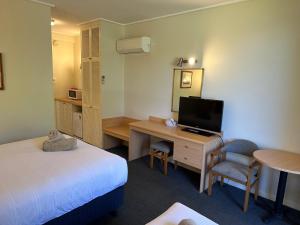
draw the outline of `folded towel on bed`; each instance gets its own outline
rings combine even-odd
[[[65,139],[65,136],[57,130],[50,130],[48,134],[48,137],[50,141],[56,141],[60,140]]]
[[[181,225],[197,225],[197,224],[194,220],[190,219],[184,219],[178,224]]]
[[[43,151],[47,152],[66,151],[72,150],[76,148],[77,144],[77,139],[73,138],[65,138],[59,131],[55,130],[51,130],[48,135],[49,139],[44,142],[43,145]]]

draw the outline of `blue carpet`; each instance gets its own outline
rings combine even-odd
[[[225,184],[222,188],[219,184],[215,184],[213,190],[213,194],[210,198],[206,193],[199,194],[197,190],[199,185],[199,174],[186,170],[180,167],[175,171],[172,165],[169,165],[167,177],[162,174],[162,168],[157,159],[154,170],[148,167],[149,161],[148,157],[128,162],[129,172],[129,179],[126,187],[125,200],[124,204],[118,212],[117,216],[108,216],[92,224],[93,225],[143,225],[152,220],[169,208],[174,202],[180,202],[191,208],[221,225],[264,225],[260,218],[266,212],[255,204],[251,195],[249,209],[247,213],[242,213],[242,208],[244,197],[244,191]],[[109,150],[112,152],[126,158],[127,156],[127,147],[120,147]],[[289,215],[300,222],[300,213],[293,210]],[[269,225],[284,225],[289,223],[274,221]]]

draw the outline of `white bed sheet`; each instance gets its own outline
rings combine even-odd
[[[128,174],[127,161],[118,156],[90,145],[78,140],[78,147],[75,151],[57,152],[43,152],[41,149],[45,137],[16,142],[8,144],[0,145],[0,225],[39,225],[45,223],[74,209],[125,184],[127,181]]]
[[[197,224],[198,225],[218,225],[218,224],[209,219],[193,210],[182,204],[177,202],[172,205],[168,210],[158,217],[149,223],[145,224],[148,225],[177,225],[184,219],[190,219],[194,220]]]

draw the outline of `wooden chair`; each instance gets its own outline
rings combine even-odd
[[[211,154],[211,161],[209,167],[209,180],[208,195],[210,196],[212,193],[212,187],[214,182],[214,178],[218,176],[221,177],[221,186],[223,186],[224,178],[227,178],[234,181],[239,183],[245,185],[246,191],[244,201],[243,211],[246,212],[248,209],[249,198],[250,192],[252,187],[255,186],[255,201],[258,197],[259,181],[261,173],[261,166],[252,156],[254,151],[258,149],[257,145],[251,141],[238,139],[227,143],[220,149],[215,150]]]
[[[169,155],[172,151],[172,143],[167,141],[160,141],[151,144],[150,149],[149,156],[150,154],[150,168],[153,168],[154,158],[155,157],[160,159],[163,164],[164,168],[164,175],[167,175],[168,163],[168,159]]]

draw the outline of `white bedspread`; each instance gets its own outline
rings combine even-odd
[[[78,140],[78,149],[73,151],[59,152],[44,152],[41,150],[42,142],[47,138],[43,137],[8,144],[0,145],[0,225],[39,225],[45,223],[70,211],[78,207],[123,185],[127,182],[128,171],[126,161],[120,157],[82,142]]]
[[[202,215],[182,204],[177,202],[172,205],[168,210],[158,217],[149,223],[145,224],[148,225],[177,225],[184,219],[191,219],[196,222],[197,225],[219,225]]]

